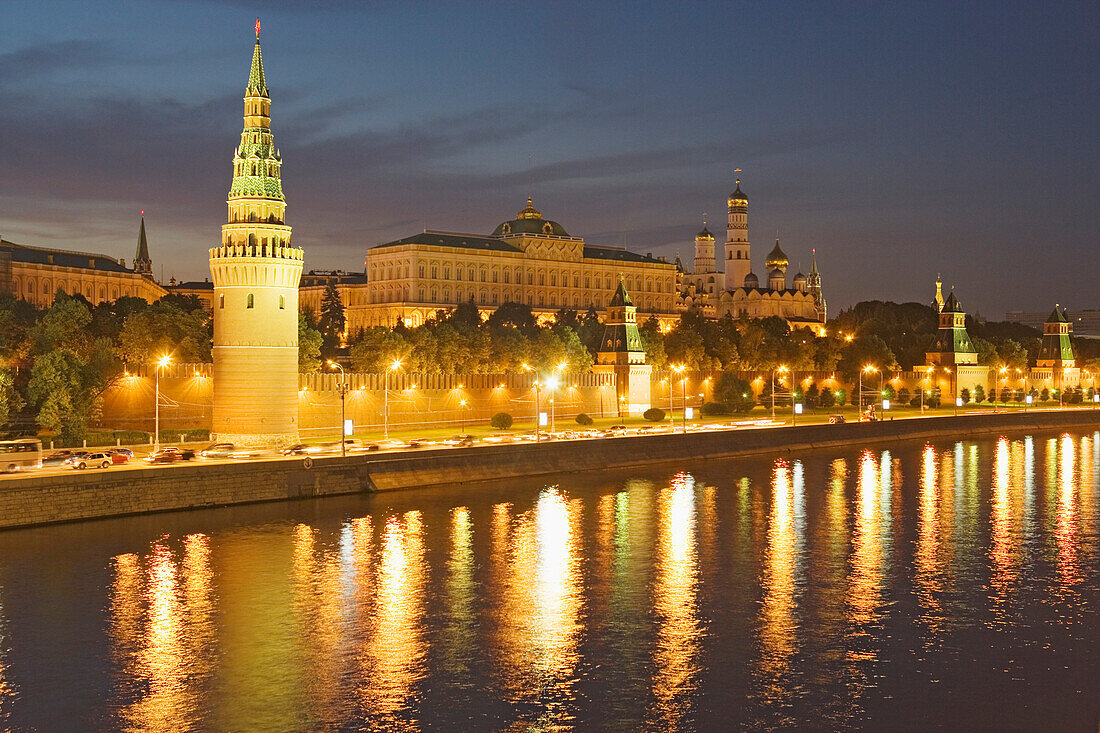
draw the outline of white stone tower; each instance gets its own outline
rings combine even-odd
[[[728,197],[728,213],[727,240],[725,246],[725,282],[728,289],[740,288],[744,283],[745,276],[751,272],[750,248],[747,227],[747,198],[740,189],[740,179],[736,179],[736,190]]]
[[[712,273],[716,272],[715,247],[715,239],[712,233],[707,229],[705,217],[704,218],[704,228],[695,236],[694,249],[695,253],[693,267],[694,274]]]
[[[212,439],[249,446],[276,445],[298,442],[298,288],[303,265],[303,251],[291,246],[291,228],[284,224],[286,206],[280,179],[281,158],[274,144],[270,126],[270,100],[265,81],[257,20],[255,45],[244,105],[244,123],[240,145],[235,152],[233,180],[228,197],[228,219],[222,230],[222,244],[208,252],[214,287],[213,396]]]

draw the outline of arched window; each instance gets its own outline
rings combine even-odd
[[[219,309],[224,309],[224,307],[225,299],[224,294],[219,294]]]
[[[285,309],[285,295],[280,295],[279,298],[279,308],[281,309]]]
[[[254,308],[254,296],[252,293],[248,293],[246,297],[246,309],[250,309]]]

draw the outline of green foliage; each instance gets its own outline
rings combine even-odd
[[[963,388],[960,392],[959,396],[962,401],[964,405],[970,403],[971,399],[971,394],[969,389]]]
[[[592,425],[594,421],[592,417],[585,413],[581,413],[576,416],[575,420],[577,424],[584,426],[588,426]]]
[[[750,383],[731,372],[722,372],[714,388],[714,399],[731,412],[740,413],[747,413],[755,406]]]
[[[319,331],[311,326],[305,313],[300,313],[298,327],[299,372],[306,373],[319,371],[321,367],[321,349],[323,341],[323,336]]]
[[[659,408],[652,407],[643,412],[643,418],[648,421],[653,422],[662,422],[666,417],[665,411]]]
[[[326,286],[322,297],[321,312],[318,321],[318,328],[322,336],[321,355],[326,358],[333,358],[340,346],[344,331],[346,327],[345,309],[334,281],[329,281]]]
[[[847,392],[844,388],[839,388],[832,391],[835,399],[835,405],[842,407],[846,404],[847,400]]]
[[[726,405],[716,402],[706,402],[701,406],[700,411],[703,416],[715,416],[728,415],[731,411]]]
[[[6,368],[0,368],[0,427],[7,427],[15,418],[24,405],[24,400],[16,388],[14,376],[14,370]]]
[[[974,388],[972,395],[974,403],[979,404],[985,401],[986,396],[984,387],[980,384],[976,384]]]
[[[1051,397],[1051,393],[1049,389],[1045,387],[1041,390],[1039,398],[1041,402],[1045,402],[1049,401]]]
[[[361,339],[350,348],[350,358],[355,371],[370,373],[384,373],[395,360],[404,360],[412,348],[407,339],[402,335],[394,330],[381,326],[376,326],[363,331]]]
[[[173,362],[209,362],[212,358],[212,321],[209,314],[202,308],[185,312],[171,301],[162,299],[141,310],[135,311],[126,316],[119,335],[119,344],[117,352],[125,364],[136,365],[152,364],[163,355],[170,355]]]
[[[909,404],[911,400],[912,395],[909,389],[905,387],[903,387],[897,391],[897,400],[899,404]]]
[[[510,428],[513,423],[513,417],[508,413],[500,412],[493,415],[490,420],[490,424],[494,429],[502,430]]]
[[[818,397],[818,405],[823,408],[833,408],[836,404],[836,396],[832,389],[823,389]]]

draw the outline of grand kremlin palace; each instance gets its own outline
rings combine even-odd
[[[500,223],[489,236],[430,230],[370,248],[366,257],[365,298],[345,297],[349,332],[361,327],[395,324],[399,318],[412,327],[420,324],[437,310],[471,301],[487,312],[508,301],[526,304],[538,315],[549,315],[564,307],[585,311],[590,305],[601,310],[607,306],[621,280],[634,296],[640,316],[656,315],[670,321],[676,316],[676,267],[662,258],[634,253],[623,248],[588,244],[580,237],[571,236],[558,222],[545,219],[528,198],[527,205],[511,220]],[[302,298],[303,307],[312,306],[311,298]]]

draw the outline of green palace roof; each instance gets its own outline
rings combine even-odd
[[[58,250],[20,245],[5,240],[0,242],[0,252],[10,252],[11,261],[102,271],[134,274],[133,270],[120,264],[118,260],[103,254]]]
[[[528,197],[526,207],[517,214],[515,219],[503,222],[494,229],[491,236],[509,236],[525,234],[530,234],[566,237],[570,236],[559,223],[551,220],[545,220],[540,212],[533,207],[532,198]]]

